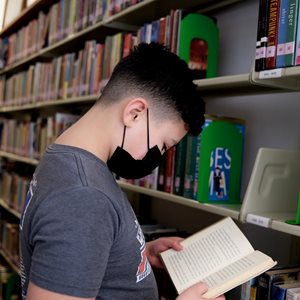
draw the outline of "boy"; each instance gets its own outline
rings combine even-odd
[[[179,142],[187,132],[196,135],[200,133],[203,122],[204,104],[197,94],[192,80],[191,73],[185,62],[158,44],[141,44],[127,57],[117,65],[99,100],[81,119],[67,130],[47,149],[32,179],[20,224],[21,259],[23,298],[29,300],[128,299],[158,299],[156,284],[151,267],[162,267],[158,254],[169,248],[181,251],[180,238],[163,238],[146,244],[140,227],[126,197],[115,181],[111,171],[125,178],[139,178],[145,176],[158,166],[165,151]],[[204,284],[199,284],[181,294],[178,299],[200,299],[206,288]]]

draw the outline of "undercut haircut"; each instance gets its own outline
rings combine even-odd
[[[115,103],[129,97],[142,97],[151,103],[151,114],[162,120],[176,118],[180,118],[184,121],[186,129],[190,135],[199,135],[204,123],[205,104],[196,89],[196,85],[193,82],[193,76],[192,72],[188,67],[185,61],[181,59],[175,54],[171,52],[165,47],[156,43],[147,44],[143,43],[135,47],[129,55],[121,60],[115,67],[107,84],[104,88],[98,101],[100,103],[107,105]]]

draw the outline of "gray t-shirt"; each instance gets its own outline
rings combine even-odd
[[[23,299],[25,299],[29,280],[40,287],[52,291],[77,297],[97,297],[97,299],[121,300],[128,299],[158,299],[157,287],[151,267],[145,253],[145,240],[138,222],[128,200],[115,181],[106,164],[88,151],[73,147],[54,144],[48,147],[32,179],[20,223],[21,270]]]

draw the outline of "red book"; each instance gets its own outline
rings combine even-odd
[[[165,155],[166,157],[165,174],[164,191],[168,193],[172,193],[173,191],[173,185],[174,171],[175,153],[176,149],[174,146],[167,151]]]
[[[126,33],[123,38],[123,51],[122,56],[123,58],[129,55],[131,50],[132,33]]]
[[[267,57],[266,62],[266,69],[271,69],[276,68],[276,48],[278,36],[278,22],[280,10],[280,0],[270,0],[269,4],[268,33],[267,51],[266,56]]]
[[[159,28],[158,43],[165,45],[166,43],[166,18],[161,18],[159,22]]]

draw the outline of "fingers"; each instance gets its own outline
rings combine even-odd
[[[184,240],[183,238],[177,237],[169,237],[171,238],[167,238],[169,245],[169,247],[177,251],[181,251],[183,248],[183,247],[180,242]]]

